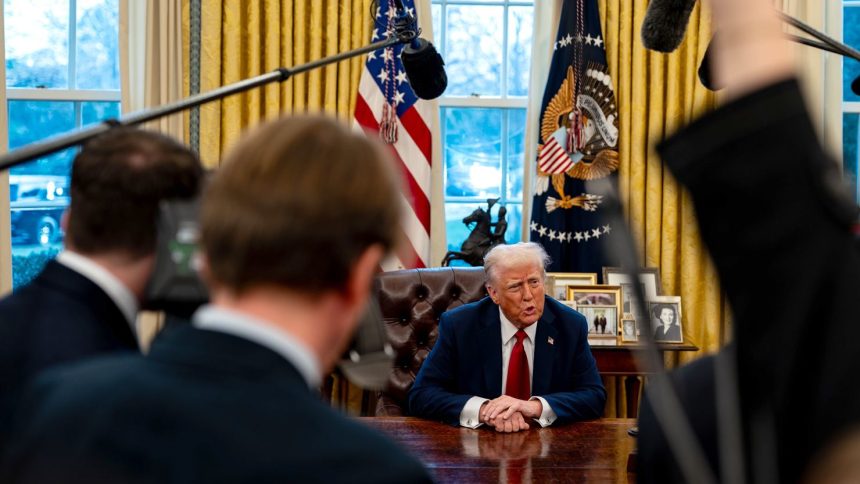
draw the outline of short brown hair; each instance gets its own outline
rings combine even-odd
[[[203,167],[195,154],[177,141],[159,133],[133,128],[114,128],[88,142],[75,158],[72,169],[70,210],[66,237],[71,247],[84,254],[96,254],[110,252],[122,252],[132,257],[141,257],[155,252],[156,226],[160,201],[168,199],[188,199],[198,194],[203,174]]]
[[[390,160],[377,142],[361,134],[354,133],[334,119],[318,116],[293,116],[263,124],[244,137],[230,153],[205,190],[202,209],[202,247],[207,256],[210,272],[214,280],[240,293],[253,285],[273,284],[310,295],[343,287],[357,258],[372,245],[379,244],[388,251],[396,244],[401,212],[397,179]]]

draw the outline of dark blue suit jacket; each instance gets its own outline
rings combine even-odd
[[[50,371],[37,378],[23,399],[18,428],[0,474],[0,482],[33,483],[61,482],[70,483],[282,483],[286,482],[415,483],[430,482],[430,476],[421,464],[379,433],[339,414],[322,401],[288,360],[269,349],[252,342],[220,332],[201,330],[188,325],[169,329],[155,340],[148,356],[112,356]]]
[[[39,275],[30,283],[0,301],[0,450],[8,429],[10,416],[16,406],[20,389],[37,373],[47,368],[100,354],[118,351],[138,351],[138,343],[123,313],[101,288],[85,276],[55,261],[50,261]]]
[[[444,313],[440,319],[438,340],[423,364],[409,393],[409,410],[412,415],[439,420],[454,425],[459,425],[459,415],[467,401],[474,395],[490,399],[500,396],[502,391],[502,348],[499,308],[489,297]],[[603,414],[606,394],[587,340],[587,323],[583,315],[546,296],[543,315],[537,323],[532,378],[532,395],[543,397],[557,415],[557,424],[597,418]]]

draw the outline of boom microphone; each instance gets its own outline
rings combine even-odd
[[[695,4],[695,0],[652,0],[648,6],[641,30],[642,43],[647,49],[668,53],[676,50],[683,40],[692,10]]]
[[[417,97],[428,100],[437,98],[444,92],[447,86],[447,77],[444,67],[444,61],[433,45],[424,39],[418,38],[404,48],[401,54],[401,60],[410,85]]]
[[[400,57],[409,83],[416,96],[422,99],[430,100],[439,97],[447,87],[447,77],[444,67],[444,61],[430,41],[417,37],[420,33],[415,16],[409,14],[400,0],[395,0],[395,4],[398,14],[394,22],[394,28],[398,37],[408,42],[402,51]]]

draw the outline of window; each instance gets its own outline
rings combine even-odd
[[[851,89],[852,82],[860,77],[860,62],[847,58],[843,58],[843,93],[842,97],[843,125],[843,165],[846,179],[850,184],[855,195],[855,199],[860,200],[860,187],[858,187],[858,167],[860,163],[858,156],[858,138],[860,138],[860,126],[858,122],[860,115],[860,95],[854,93]],[[843,37],[846,44],[860,50],[860,0],[845,0],[843,4]]]
[[[120,87],[118,53],[118,0],[4,0],[5,52],[9,148],[13,149],[36,141],[106,119],[120,116]],[[30,280],[62,248],[61,216],[69,200],[69,174],[76,149],[69,149],[14,168],[10,172],[10,202],[12,226],[13,283],[16,287]]]
[[[445,60],[449,83],[447,91],[440,100],[440,108],[444,171],[447,242],[448,250],[458,250],[471,230],[462,221],[477,208],[487,206],[487,199],[500,198],[491,213],[495,222],[500,204],[506,206],[508,227],[504,237],[509,244],[521,239],[526,115],[531,49],[533,2],[507,0],[432,0],[434,33]]]

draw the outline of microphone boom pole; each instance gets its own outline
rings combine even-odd
[[[418,36],[414,31],[398,31],[387,38],[365,46],[289,68],[281,67],[271,72],[247,79],[206,92],[194,95],[185,99],[154,108],[143,110],[67,133],[21,147],[0,156],[0,171],[6,170],[18,165],[85,142],[116,127],[137,125],[179,112],[274,82],[284,82],[294,75],[374,51],[400,44],[408,44]]]

